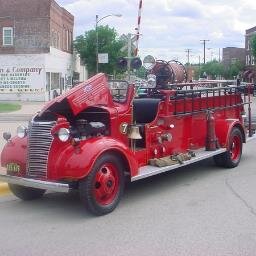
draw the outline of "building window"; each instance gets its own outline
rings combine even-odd
[[[252,37],[248,37],[248,43],[247,50],[250,51],[251,49],[251,42],[250,42]]]
[[[60,89],[60,80],[61,74],[59,73],[51,73],[51,90],[56,89]]]
[[[73,34],[71,30],[70,32],[70,49],[72,52],[73,48]]]
[[[70,31],[66,30],[66,47],[67,45],[66,50],[69,51],[69,32]]]
[[[3,45],[6,46],[12,46],[13,44],[13,28],[11,27],[3,27]]]
[[[246,55],[246,65],[249,66],[250,64],[250,56],[248,55]]]
[[[238,60],[237,58],[231,58],[231,64],[235,64]]]
[[[60,49],[61,48],[60,43],[60,34],[61,33],[57,32],[57,48]]]
[[[254,55],[253,57],[252,55],[251,61],[251,65],[254,65],[255,63]]]

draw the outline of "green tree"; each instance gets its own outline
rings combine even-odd
[[[109,74],[115,73],[116,68],[116,64],[117,58],[125,55],[125,53],[122,53],[120,49],[124,46],[124,41],[119,38],[117,33],[115,29],[108,26],[98,26],[98,45],[99,53],[108,53],[109,63],[105,64],[99,64],[99,72],[103,72]],[[74,42],[74,46],[77,51],[80,55],[81,58],[87,66],[88,71],[90,76],[96,73],[96,30],[91,30],[82,35],[78,36]]]
[[[213,61],[208,62],[205,64],[201,66],[200,70],[201,78],[204,72],[213,79],[217,78],[219,76],[223,76],[224,72],[224,68],[223,64],[219,63],[217,60],[213,60]]]
[[[228,66],[226,68],[221,62],[220,64],[217,60],[213,60],[213,61],[207,63],[201,66],[200,71],[201,78],[204,72],[213,79],[214,79],[220,76],[220,77],[224,77],[226,79],[232,79],[238,75],[244,68],[244,66],[240,61],[236,61]]]
[[[252,51],[252,55],[253,55],[256,61],[256,35],[255,35],[251,38],[250,42]]]
[[[147,71],[144,66],[141,66],[136,72],[136,76],[140,78],[145,79],[147,74]]]
[[[225,78],[228,79],[232,79],[238,75],[244,68],[244,66],[240,61],[236,61],[230,65],[229,66],[225,68],[224,75]]]

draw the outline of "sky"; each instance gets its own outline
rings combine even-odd
[[[139,55],[142,59],[148,54],[152,55],[157,59],[169,61],[175,59],[183,63],[187,63],[187,54],[186,49],[190,49],[190,63],[194,63],[203,62],[203,44],[199,40],[210,40],[206,42],[206,61],[210,61],[216,57],[217,61],[222,54],[222,48],[227,47],[244,47],[245,43],[245,30],[250,28],[256,26],[256,0],[190,0],[143,0],[141,19],[139,45]],[[95,18],[97,13],[100,18],[110,14],[122,14],[122,17],[111,16],[100,21],[98,25],[108,25],[115,28],[119,35],[131,33],[135,34],[137,25],[139,0],[56,0],[58,4],[66,9],[75,16],[74,36],[84,34],[84,32],[95,28]]]

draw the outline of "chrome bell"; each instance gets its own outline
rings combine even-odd
[[[135,125],[131,125],[129,130],[128,137],[128,138],[136,140],[138,139],[142,139],[142,138],[139,131],[139,127]]]

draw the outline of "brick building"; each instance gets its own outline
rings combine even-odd
[[[0,0],[0,100],[35,100],[42,101],[50,99],[57,93],[59,94],[72,86],[73,66],[74,64],[72,44],[73,38],[74,16],[60,6],[53,0]]]
[[[252,54],[250,43],[250,41],[253,35],[256,35],[256,26],[246,30],[245,37],[245,41],[246,59],[246,70],[244,73],[244,79],[250,82],[255,82],[256,80],[255,61],[254,57]]]
[[[228,66],[229,66],[237,61],[238,61],[242,64],[245,65],[245,50],[244,48],[230,47],[225,47],[227,48],[223,48],[223,52],[222,61],[223,65],[227,67]]]

